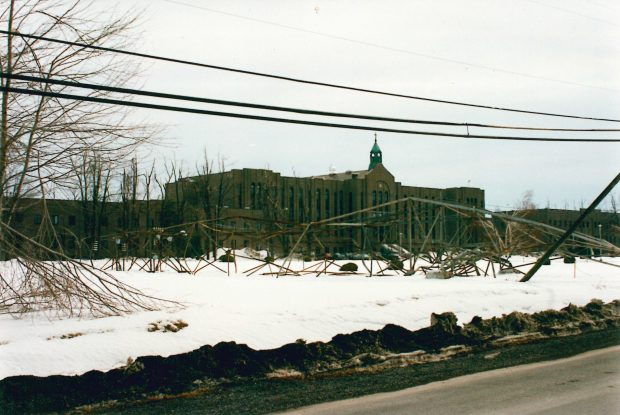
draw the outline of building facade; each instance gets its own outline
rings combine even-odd
[[[305,177],[291,177],[266,169],[238,169],[185,178],[166,184],[165,197],[161,200],[139,200],[120,202],[95,202],[91,201],[22,199],[9,225],[24,236],[33,237],[54,249],[60,248],[70,257],[90,258],[124,256],[150,257],[171,254],[197,256],[223,248],[240,248],[267,249],[279,256],[288,253],[297,242],[299,252],[317,255],[324,253],[354,253],[376,251],[384,244],[395,244],[407,249],[439,249],[444,246],[475,246],[483,235],[470,219],[438,205],[421,201],[395,202],[408,197],[445,202],[477,208],[485,208],[485,193],[483,189],[469,187],[433,188],[404,185],[384,165],[382,152],[376,140],[371,150],[368,169]],[[617,213],[594,211],[577,230],[617,245],[620,241],[620,221]],[[532,220],[561,228],[567,228],[579,217],[580,211],[556,209],[532,209],[521,213]],[[19,252],[22,239],[15,237],[15,246]]]
[[[166,199],[168,203],[184,203],[184,220],[194,221],[222,218],[219,228],[230,231],[219,233],[218,245],[238,248],[271,249],[279,253],[287,250],[295,241],[272,236],[295,226],[312,223],[315,234],[304,246],[309,253],[332,252],[352,252],[375,248],[380,244],[399,243],[408,239],[410,231],[414,246],[425,244],[429,247],[443,241],[454,241],[458,244],[475,243],[476,234],[460,234],[463,226],[456,215],[428,203],[419,202],[414,205],[415,220],[407,222],[404,203],[372,209],[377,206],[408,197],[450,202],[481,208],[485,206],[484,189],[464,187],[442,189],[404,185],[396,180],[383,163],[383,154],[376,140],[370,152],[370,161],[368,170],[350,171],[307,177],[292,177],[264,169],[237,169],[203,176],[187,177],[166,187]],[[205,205],[205,199],[210,199],[210,206]],[[317,232],[320,223],[325,225]],[[442,214],[441,220],[435,220]]]

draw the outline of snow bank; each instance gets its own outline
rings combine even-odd
[[[256,349],[274,348],[301,338],[310,341],[326,341],[338,333],[347,333],[363,329],[379,329],[389,322],[413,330],[428,326],[431,312],[453,311],[462,323],[477,315],[486,318],[513,311],[534,312],[550,308],[561,308],[570,303],[584,306],[592,297],[608,301],[620,298],[620,268],[598,263],[593,260],[577,259],[576,267],[556,261],[545,267],[528,283],[519,283],[517,274],[508,274],[491,277],[456,277],[446,280],[431,280],[419,275],[407,277],[399,276],[366,277],[362,276],[324,276],[280,277],[261,275],[245,276],[242,272],[258,264],[247,260],[239,261],[237,274],[227,275],[211,267],[196,275],[180,274],[171,271],[153,274],[137,271],[113,272],[120,280],[155,296],[183,302],[186,307],[153,312],[141,312],[126,316],[94,319],[53,319],[43,314],[32,314],[20,319],[0,315],[0,378],[16,375],[80,374],[92,369],[107,370],[124,365],[129,357],[148,355],[168,355],[190,351],[203,345],[227,341],[245,343]],[[189,325],[177,331],[161,330],[148,331],[152,324],[180,321]],[[513,260],[514,265],[532,261],[532,257]],[[606,259],[619,266],[620,259]],[[228,265],[218,263],[225,270]]]

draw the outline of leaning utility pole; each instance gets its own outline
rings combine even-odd
[[[584,210],[578,218],[569,228],[538,260],[534,265],[524,276],[519,282],[524,282],[529,281],[542,265],[553,253],[577,228],[583,221],[598,205],[611,191],[620,180],[620,172],[616,176],[602,192],[591,204],[588,208]]]

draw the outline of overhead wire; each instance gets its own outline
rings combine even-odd
[[[120,49],[94,45],[85,43],[52,38],[44,36],[23,33],[14,31],[0,30],[0,34],[18,36],[27,39],[39,40],[71,46],[121,54],[125,55],[205,68],[231,72],[310,85],[320,86],[344,90],[423,101],[444,104],[518,113],[536,115],[595,121],[620,122],[620,119],[582,116],[504,107],[470,103],[459,101],[448,100],[396,93],[366,88],[355,87],[332,83],[322,82],[286,76],[209,64],[186,60],[136,52]]]
[[[216,111],[193,108],[145,103],[114,99],[54,92],[2,86],[0,90],[13,93],[82,101],[123,106],[161,110],[205,115],[283,123],[326,127],[381,132],[441,137],[447,137],[473,139],[516,141],[559,142],[590,143],[611,143],[620,142],[620,139],[601,139],[533,137],[513,136],[500,136],[469,134],[462,134],[386,128],[385,127],[342,124],[264,116]]]
[[[370,47],[424,58],[468,67],[472,67],[494,72],[496,72],[533,79],[589,88],[611,91],[617,91],[617,88],[610,88],[602,86],[584,84],[572,81],[564,80],[507,69],[495,67],[478,63],[456,59],[408,49],[401,48],[337,35],[298,27],[271,21],[228,12],[207,7],[200,5],[192,4],[176,0],[162,0],[170,3],[222,15],[290,30],[337,40]],[[602,20],[603,22],[613,24],[612,22]],[[590,18],[584,15],[580,16]]]
[[[276,111],[302,114],[344,118],[349,118],[402,123],[460,127],[468,127],[540,131],[571,132],[620,132],[620,129],[588,129],[566,128],[555,128],[520,126],[483,124],[477,123],[460,123],[444,121],[437,121],[367,115],[335,112],[277,106],[209,98],[166,93],[153,91],[149,91],[95,84],[17,74],[10,74],[0,71],[0,77],[17,80],[80,88],[151,97],[204,103]]]

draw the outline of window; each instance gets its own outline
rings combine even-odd
[[[374,207],[377,203],[377,193],[378,192],[374,191],[372,193],[372,204]]]
[[[299,188],[298,193],[298,213],[299,221],[303,223],[304,217],[304,207],[303,194],[303,190]]]
[[[250,188],[250,193],[251,203],[250,205],[251,209],[256,209],[256,186],[254,182],[252,182]]]
[[[42,220],[42,218],[40,214],[35,214],[33,217],[34,224],[37,225],[41,224]]]
[[[72,226],[76,225],[76,216],[74,215],[69,215],[68,218],[68,223],[71,227]]]
[[[325,214],[326,218],[329,218],[330,216],[330,194],[329,190],[326,189],[325,192]]]
[[[108,217],[106,216],[101,216],[100,218],[100,222],[101,226],[105,226],[104,227],[108,225]]]
[[[316,219],[319,220],[321,219],[321,192],[318,188],[316,191]]]
[[[15,222],[19,223],[23,222],[24,218],[24,217],[23,213],[17,213],[15,216]]]
[[[289,191],[289,208],[288,206],[289,212],[289,220],[293,221],[294,219],[295,200],[294,197],[294,188],[290,186]]]
[[[257,208],[260,209],[264,208],[263,207],[263,198],[264,200],[263,189],[262,184],[259,183],[257,186],[258,190],[257,194],[258,194]]]
[[[52,224],[54,225],[58,225],[60,221],[59,219],[59,215],[52,215],[51,220],[52,220]]]

